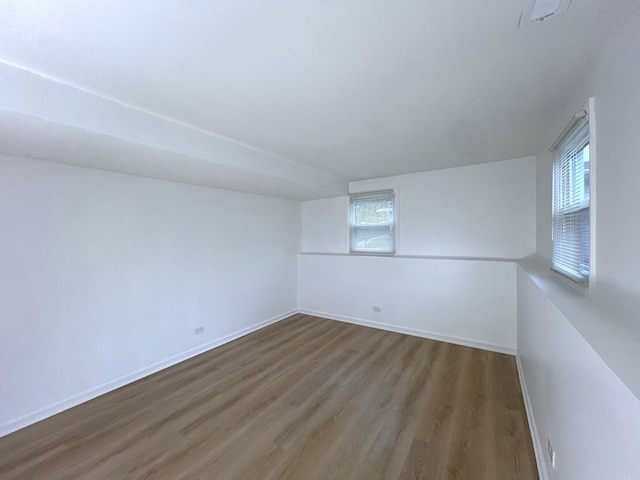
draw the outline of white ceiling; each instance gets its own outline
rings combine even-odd
[[[86,0],[46,1],[3,0],[0,26],[0,152],[49,159],[148,176],[294,198],[312,198],[346,193],[347,181],[515,158],[534,154],[545,137],[547,121],[561,110],[604,36],[614,25],[620,2],[581,0],[543,22],[518,26],[523,7],[522,0],[372,0],[206,1],[188,0],[125,1]]]

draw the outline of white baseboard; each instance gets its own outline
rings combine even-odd
[[[533,412],[530,398],[524,377],[524,373],[519,355],[516,354],[516,359],[517,369],[523,395],[527,417],[531,435],[540,480],[548,480],[549,478],[546,468],[545,455],[546,450],[540,440]]]
[[[305,309],[299,309],[298,312],[301,313],[354,324],[415,336],[481,349],[501,353],[512,355],[516,355],[516,349],[513,347],[495,344],[464,338],[401,326],[397,325],[378,322],[352,317],[336,314]]]
[[[10,421],[0,426],[0,437],[4,436],[68,409],[162,370],[217,347],[232,341],[267,326],[278,322],[296,313],[298,310],[292,310],[247,327],[215,340],[199,346],[159,362],[83,392],[76,395]]]

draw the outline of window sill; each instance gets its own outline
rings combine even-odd
[[[365,256],[376,256],[391,257],[395,256],[395,252],[375,252],[355,251],[351,251],[347,253],[349,254],[347,255]]]
[[[424,255],[390,254],[379,254],[352,252],[327,252],[299,251],[298,255],[327,256],[348,256],[357,257],[364,256],[383,257],[415,259],[434,260],[450,260],[469,261],[500,262],[515,263],[519,261],[519,259],[515,258],[483,257],[459,256]]]

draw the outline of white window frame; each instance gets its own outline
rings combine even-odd
[[[585,109],[578,113],[565,128],[549,150],[553,152],[552,193],[552,210],[551,214],[552,228],[552,269],[561,278],[571,280],[572,285],[577,285],[589,294],[593,290],[595,275],[595,208],[596,190],[595,186],[596,174],[595,122],[593,104],[594,100],[591,97]],[[555,188],[559,178],[556,171],[561,159],[563,147],[568,143],[586,121],[587,133],[586,142],[589,146],[589,201],[587,205],[562,212],[557,212],[556,197],[559,191]],[[587,218],[589,233],[589,242],[587,255],[588,259],[588,274],[580,275],[562,268],[557,262],[556,256],[557,238],[554,238],[554,223],[557,217],[567,217],[584,209],[588,210]],[[567,161],[565,152],[565,162]],[[581,249],[585,246],[581,244]]]
[[[385,256],[394,255],[396,250],[396,241],[397,207],[395,191],[391,190],[383,190],[357,193],[349,195],[349,252],[353,254],[380,255]],[[363,200],[373,200],[375,199],[391,199],[392,203],[392,218],[390,226],[392,239],[390,250],[381,251],[376,249],[358,248],[354,247],[354,234],[356,230],[368,228],[365,226],[355,224],[355,210],[356,202]]]

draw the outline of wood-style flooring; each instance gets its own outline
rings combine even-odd
[[[0,479],[216,479],[289,479],[312,480],[341,479],[464,479],[475,480],[538,479],[537,471],[514,358],[510,356],[298,314],[0,439]]]

